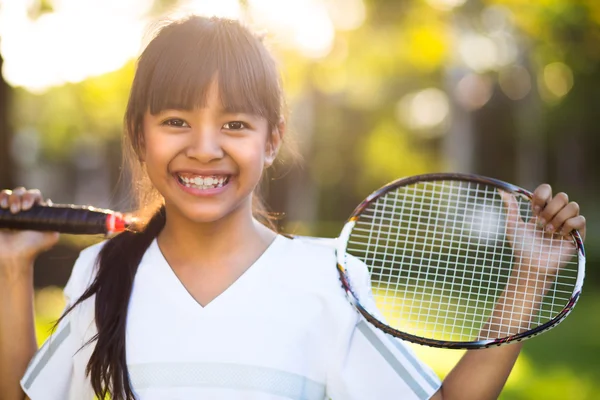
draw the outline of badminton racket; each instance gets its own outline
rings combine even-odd
[[[585,255],[581,237],[575,230],[566,237],[544,233],[532,211],[532,193],[511,184],[494,179],[468,174],[430,174],[401,179],[384,186],[367,197],[354,211],[344,226],[337,241],[336,257],[340,279],[350,301],[363,316],[378,329],[401,339],[428,346],[463,349],[484,348],[526,339],[557,326],[572,310],[580,295],[584,279]],[[351,267],[361,262],[368,268],[370,283],[360,278],[360,268]]]

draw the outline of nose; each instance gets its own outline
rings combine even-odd
[[[224,154],[220,139],[220,130],[210,127],[204,127],[202,128],[194,129],[190,131],[190,138],[189,143],[186,149],[186,156],[197,160],[203,163],[206,163],[223,158]]]

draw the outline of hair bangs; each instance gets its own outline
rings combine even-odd
[[[147,108],[154,115],[166,109],[184,109],[188,110],[205,107],[207,94],[212,83],[217,79],[220,100],[224,109],[229,112],[249,113],[263,117],[273,126],[278,122],[281,109],[280,83],[275,64],[269,53],[265,51],[259,40],[238,24],[232,24],[227,21],[204,20],[197,24],[187,23],[193,32],[183,29],[178,30],[163,41],[165,45],[152,51],[147,64],[149,76],[144,79],[148,84],[145,97]],[[177,43],[176,47],[168,44]]]
[[[219,44],[219,50],[216,54],[218,65],[218,82],[221,101],[225,109],[232,112],[250,113],[264,117],[272,125],[277,124],[281,111],[281,91],[279,79],[274,60],[257,38],[251,35],[242,26],[236,25],[234,30],[230,26],[224,27],[218,31],[217,40]]]
[[[206,97],[210,86],[216,74],[217,66],[214,58],[210,56],[212,49],[211,43],[204,38],[199,40],[193,35],[186,35],[182,32],[176,32],[180,37],[168,38],[178,44],[174,46],[165,46],[152,53],[154,60],[148,60],[150,76],[145,80],[148,84],[146,98],[148,111],[154,115],[166,109],[182,109],[189,110],[206,105]]]

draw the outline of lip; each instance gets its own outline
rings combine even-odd
[[[194,196],[199,197],[209,197],[218,195],[224,192],[229,186],[234,178],[234,176],[230,174],[226,174],[222,173],[212,173],[212,175],[228,175],[229,177],[227,184],[223,186],[209,189],[199,189],[188,187],[182,184],[179,180],[177,173],[172,174],[172,176],[179,188],[180,188],[185,192]],[[201,175],[203,174],[194,172],[194,174]],[[178,172],[183,174],[183,171]]]
[[[232,172],[224,170],[216,169],[205,170],[195,169],[184,169],[180,170],[177,170],[173,172],[174,175],[183,174],[189,174],[196,175],[205,176],[224,175],[231,176],[235,175]]]

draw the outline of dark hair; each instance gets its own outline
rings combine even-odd
[[[140,56],[125,116],[124,160],[129,163],[132,173],[132,183],[137,199],[141,224],[134,230],[123,232],[106,242],[98,256],[96,277],[90,286],[63,315],[61,319],[77,305],[95,295],[95,321],[98,332],[87,344],[96,343],[86,369],[96,396],[102,399],[109,395],[115,400],[135,399],[127,371],[125,338],[128,307],[135,275],[143,255],[165,225],[166,216],[162,197],[152,186],[144,171],[141,156],[143,141],[143,118],[146,111],[155,114],[167,108],[191,109],[205,104],[207,91],[211,81],[216,77],[223,107],[234,112],[246,112],[260,115],[267,120],[270,133],[274,130],[282,117],[283,99],[280,80],[275,62],[261,40],[238,22],[225,19],[194,16],[167,24],[160,29]],[[267,215],[255,194],[252,212],[264,223],[269,225]]]

